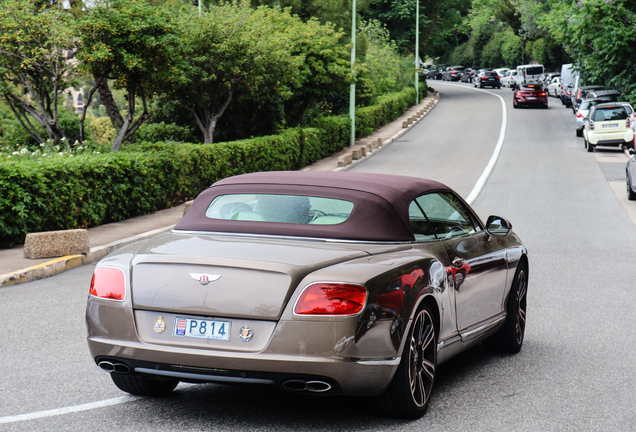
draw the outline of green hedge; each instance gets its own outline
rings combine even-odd
[[[95,226],[149,213],[193,198],[216,181],[226,177],[250,172],[298,169],[330,155],[348,146],[350,137],[350,123],[346,116],[318,118],[314,127],[289,129],[277,135],[209,145],[197,144],[141,143],[116,153],[26,158],[3,158],[0,164],[0,248],[24,242],[25,233]],[[395,119],[411,106],[414,99],[414,89],[407,89],[400,93],[379,98],[377,106],[358,109],[357,123],[370,130]]]

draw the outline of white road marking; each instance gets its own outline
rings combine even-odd
[[[11,416],[0,417],[0,424],[11,423],[44,418],[95,409],[115,405],[133,401],[142,398],[137,396],[121,396],[123,397],[114,398],[90,403],[55,409]]]
[[[442,84],[471,89],[477,91],[486,92],[499,98],[502,105],[502,123],[498,141],[490,160],[471,192],[466,199],[466,202],[471,205],[481,191],[492,171],[501,151],[505,135],[507,123],[507,110],[504,99],[499,95],[490,91],[485,90],[472,87],[468,87],[461,85],[442,82],[436,84]]]

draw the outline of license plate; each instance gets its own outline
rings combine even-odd
[[[177,317],[175,321],[174,336],[219,340],[228,341],[229,339],[231,322],[227,321],[185,318]]]
[[[604,128],[614,128],[618,127],[618,124],[606,124],[601,126]]]
[[[535,100],[535,97],[529,97],[526,99],[531,100]]]

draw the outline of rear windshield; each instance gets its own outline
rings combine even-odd
[[[353,203],[344,200],[309,196],[261,194],[232,194],[218,196],[211,203],[206,211],[206,217],[213,219],[286,223],[299,224],[333,225],[341,223],[348,219],[354,207]]]
[[[526,69],[526,75],[540,75],[544,73],[544,71],[542,67],[529,67],[527,68]]]
[[[620,106],[622,107],[606,108],[598,109],[595,111],[593,121],[604,121],[625,120],[628,116],[627,112],[624,107]]]
[[[520,85],[520,90],[525,91],[537,91],[541,89],[537,86],[533,84],[527,84],[525,85]]]
[[[485,72],[484,75],[487,76],[493,77],[497,77],[499,76],[497,72]]]

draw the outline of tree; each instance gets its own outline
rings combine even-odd
[[[45,129],[49,139],[56,145],[60,139],[65,138],[65,132],[59,121],[58,110],[62,93],[72,84],[70,71],[73,63],[69,60],[74,56],[77,45],[73,32],[73,16],[60,7],[38,8],[35,2],[27,1],[5,0],[0,5],[0,93],[8,104],[23,128],[28,132],[30,136],[42,144],[46,142],[32,121],[36,122]]]
[[[175,50],[179,43],[176,25],[167,10],[149,5],[143,1],[129,0],[111,0],[100,2],[81,19],[79,25],[79,32],[82,48],[77,55],[83,70],[93,75],[95,84],[88,94],[87,106],[95,91],[99,89],[101,98],[118,133],[111,150],[116,152],[125,140],[130,140],[137,129],[149,116],[147,105],[148,99],[164,86],[172,82],[176,78],[174,64]],[[119,112],[108,87],[108,80],[114,80],[115,88],[125,89],[127,95],[127,111],[124,118]],[[142,106],[142,113],[135,118],[138,97]]]
[[[636,4],[630,1],[606,0],[567,2],[553,0],[546,3],[545,8],[550,11],[537,21],[558,43],[562,44],[575,61],[580,72],[588,83],[602,84],[621,91],[630,102],[636,102],[636,60],[633,54],[633,47],[636,43]]]
[[[462,21],[470,6],[470,0],[420,0],[420,56],[439,56],[451,50],[455,46],[465,39],[462,30],[458,31]],[[414,52],[415,36],[416,2],[412,0],[374,0],[366,11],[360,13],[364,20],[375,19],[386,25],[392,38],[402,52]]]
[[[292,55],[289,48],[292,44],[293,27],[282,32],[278,32],[277,17],[284,11],[262,7],[253,10],[247,2],[217,5],[203,15],[189,14],[183,17],[182,26],[184,30],[179,58],[180,79],[170,89],[171,96],[181,102],[194,116],[206,143],[213,143],[214,132],[220,118],[234,99],[240,94],[244,96],[256,94],[264,88],[274,88],[283,100],[289,98],[293,88],[297,88],[302,80],[299,72],[303,57]]]

